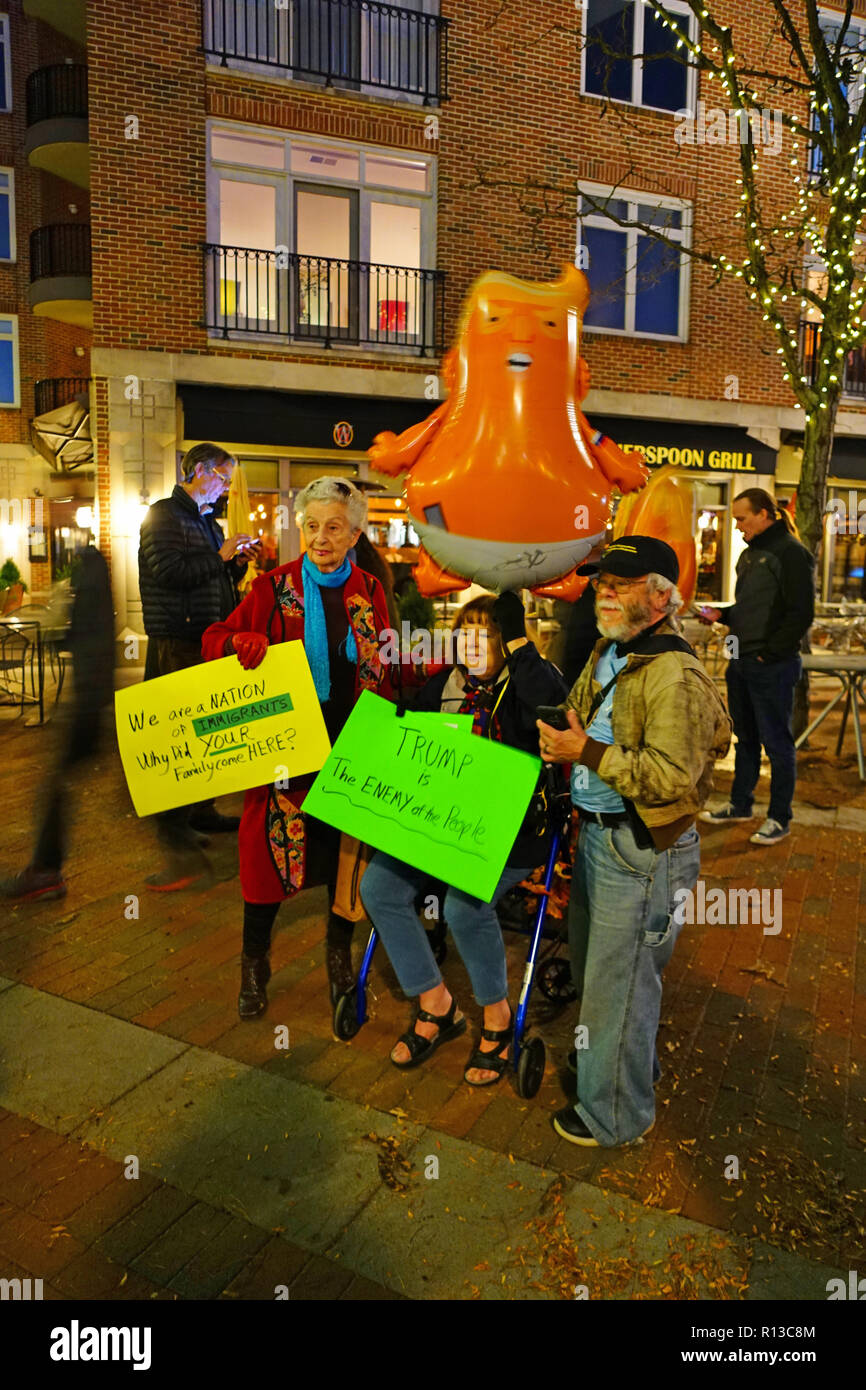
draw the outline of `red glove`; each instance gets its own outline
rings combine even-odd
[[[234,634],[232,638],[233,647],[243,668],[247,670],[253,669],[261,663],[268,649],[268,640],[264,634],[250,631]]]

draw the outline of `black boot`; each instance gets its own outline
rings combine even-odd
[[[268,956],[249,956],[243,953],[241,963],[241,985],[238,1001],[239,1017],[243,1020],[255,1019],[263,1014],[267,1007],[267,999],[266,986],[270,978],[271,972]]]
[[[355,924],[331,912],[328,919],[326,939],[326,963],[330,989],[330,998],[332,1006],[336,1005],[337,1000],[341,995],[349,992],[355,984],[355,977],[352,964],[351,945]]]

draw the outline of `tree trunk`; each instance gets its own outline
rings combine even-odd
[[[797,495],[796,520],[802,542],[817,559],[822,541],[824,525],[823,520],[826,492],[826,483],[833,441],[833,433],[838,406],[838,395],[828,401],[828,408],[823,410],[817,408],[805,417],[803,456]]]

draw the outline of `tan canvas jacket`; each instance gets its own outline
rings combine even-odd
[[[698,659],[683,652],[672,651],[654,655],[631,654],[614,687],[612,714],[613,745],[608,745],[589,738],[579,761],[596,772],[611,787],[634,804],[659,850],[667,848],[691,825],[713,788],[712,773],[715,760],[724,756],[730,746],[731,724],[715,685]],[[586,728],[593,700],[602,688],[593,675],[599,656],[609,642],[601,638],[566,700]],[[675,634],[675,628],[667,621],[656,630],[658,635]]]

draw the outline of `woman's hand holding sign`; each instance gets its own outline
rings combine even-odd
[[[268,649],[268,641],[266,636],[262,633],[250,631],[234,634],[230,640],[233,651],[237,654],[240,663],[245,670],[252,670],[261,663]]]

